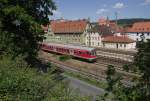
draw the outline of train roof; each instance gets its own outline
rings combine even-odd
[[[80,46],[68,44],[64,44],[52,43],[44,43],[46,44],[56,46],[58,46],[63,47],[61,46],[68,48],[78,49],[91,51],[95,49],[95,48],[86,47],[84,46]]]

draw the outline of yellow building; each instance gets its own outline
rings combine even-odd
[[[46,35],[46,41],[50,42],[63,43],[76,44],[80,44],[85,45],[85,36],[87,33],[88,28],[89,30],[89,22],[86,20],[77,20],[73,21],[65,20],[55,20],[51,21],[49,26],[48,31]]]

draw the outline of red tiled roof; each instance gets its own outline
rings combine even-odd
[[[114,36],[112,33],[107,33],[109,34],[102,34],[101,38],[102,36],[102,38]]]
[[[122,33],[120,32],[123,32],[123,28],[122,27],[117,25],[116,22],[110,22],[109,25],[112,31],[118,32]]]
[[[135,22],[131,28],[128,28],[127,32],[150,32],[150,22],[137,22],[136,24]]]
[[[101,41],[105,42],[116,43],[131,43],[135,42],[135,41],[126,36],[108,36],[104,37],[105,38]]]
[[[51,27],[53,32],[56,33],[81,33],[85,31],[83,30],[85,30],[88,23],[86,20],[77,20],[75,21],[51,21]]]

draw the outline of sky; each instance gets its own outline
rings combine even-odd
[[[107,17],[108,15],[109,19],[115,19],[116,17],[116,13],[118,19],[127,18],[150,18],[150,0],[54,0],[55,4],[56,2],[57,10],[52,12],[55,14],[52,16],[50,16],[50,19],[57,19],[62,18],[71,20],[84,19],[90,18],[91,21],[96,21],[100,18]]]

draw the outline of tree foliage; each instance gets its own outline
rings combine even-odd
[[[72,91],[69,87],[68,89],[68,83],[59,79],[62,76],[58,74],[60,73],[56,73],[55,67],[49,67],[48,71],[47,73],[43,73],[36,70],[38,69],[30,68],[30,66],[21,58],[23,57],[19,57],[15,58],[12,62],[11,58],[4,56],[5,57],[0,57],[1,61],[0,62],[0,100],[5,101],[89,101],[89,98],[87,97],[81,96],[73,90]]]
[[[48,16],[51,15],[52,15],[52,10],[55,10],[56,8],[55,3],[51,0],[0,0],[0,50],[2,50],[8,53],[13,54],[13,57],[15,57],[19,55],[24,55],[26,60],[31,60],[36,56],[38,48],[38,42],[40,42],[43,40],[44,36],[43,31],[41,28],[41,24],[48,22]]]
[[[107,75],[108,88],[110,93],[105,94],[102,98],[104,98],[103,100],[107,100],[104,97],[105,96],[106,98],[106,95],[112,94],[113,96],[111,100],[114,101],[150,101],[150,67],[150,40],[148,40],[145,42],[143,41],[139,42],[138,47],[138,52],[136,56],[135,55],[134,69],[136,65],[136,71],[139,71],[139,75],[141,75],[135,79],[135,77],[132,82],[132,83],[129,82],[130,85],[127,85],[121,82],[121,79],[116,79],[117,72],[116,74],[113,66],[108,66],[108,69],[106,73]],[[133,67],[131,66],[127,68],[129,69]],[[118,77],[120,77],[119,74]]]

